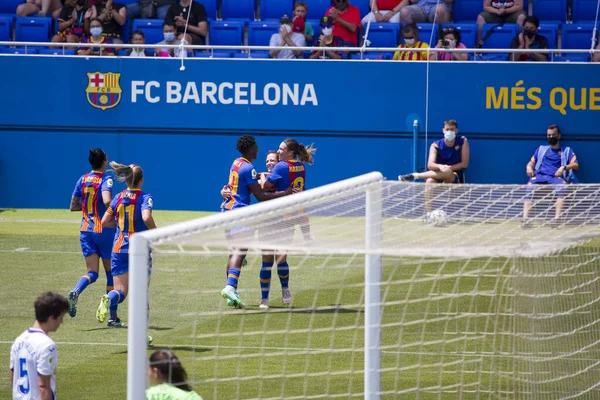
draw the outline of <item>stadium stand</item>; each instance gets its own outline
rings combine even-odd
[[[483,48],[488,49],[509,49],[512,40],[518,33],[518,24],[505,24],[501,26],[493,24],[484,24],[482,33],[483,37],[491,29],[495,30],[493,32],[484,43]],[[503,61],[508,59],[508,52],[506,53],[483,53],[482,58],[484,60]]]
[[[271,21],[263,21],[259,22],[250,22],[248,26],[248,45],[255,46],[269,46],[271,36],[279,31],[279,22]],[[268,58],[268,51],[252,51],[252,58],[259,58],[258,56],[266,55],[266,58]]]
[[[370,47],[398,47],[399,31],[399,24],[377,23],[371,23],[369,31],[368,39],[370,42]],[[362,29],[366,31],[366,25],[364,25]]]
[[[19,0],[1,0],[0,3],[0,14],[5,14],[15,16],[16,10],[17,7],[25,1]]]
[[[194,0],[199,3],[203,4],[206,10],[207,18],[209,22],[217,19],[218,13],[218,6],[217,1],[219,0]]]
[[[566,22],[567,12],[567,0],[533,0],[532,7],[532,15],[534,15],[540,19],[540,21],[559,21],[563,23]]]
[[[279,21],[280,17],[285,14],[291,14],[294,2],[291,0],[260,0],[260,20],[265,21],[275,20]]]
[[[307,19],[314,19],[319,20],[325,13],[331,5],[331,0],[304,0],[308,7]],[[315,25],[312,26],[315,27]]]
[[[50,35],[52,22],[52,18],[42,17],[16,17],[15,38],[16,41],[29,42],[48,42]]]
[[[241,21],[216,21],[211,23],[209,29],[209,40],[210,44],[215,46],[224,45],[243,45],[243,35],[245,22]],[[223,53],[222,55],[228,54],[229,58],[233,53],[240,52],[238,51],[220,50],[214,54]]]
[[[132,32],[139,30],[143,32],[145,36],[146,43],[151,44],[157,43],[163,40],[163,35],[162,28],[163,20],[155,19],[137,19],[133,20],[132,27]],[[128,37],[130,35],[123,35]]]
[[[419,30],[419,40],[423,42],[428,43],[430,47],[435,47],[437,43],[438,39],[438,25],[430,23],[418,23],[417,26]]]
[[[586,21],[594,21],[596,17],[597,10],[598,4],[597,0],[573,0],[572,7],[572,21],[576,23]]]
[[[221,7],[221,16],[223,20],[251,21],[255,21],[255,0],[222,0]]]
[[[13,22],[14,18],[11,16],[0,16],[0,41],[11,41]]]
[[[558,45],[557,41],[559,27],[559,23],[548,23],[543,20],[540,24],[538,31],[538,34],[543,36],[548,39],[548,44],[550,49],[556,49]]]
[[[368,14],[370,11],[370,6],[371,0],[351,0],[350,4],[357,7],[360,11],[361,18]]]
[[[453,18],[455,23],[474,23],[476,20],[479,13],[483,11],[482,6],[482,0],[459,0],[453,4]]]

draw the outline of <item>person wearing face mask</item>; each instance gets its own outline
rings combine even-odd
[[[116,3],[111,0],[101,0],[101,2],[91,7],[85,15],[86,21],[97,18],[102,22],[103,34],[105,36],[111,38],[114,43],[122,44],[123,42],[121,36],[122,27],[125,23],[127,19],[126,8],[123,4]]]
[[[307,46],[303,32],[305,28],[302,18],[294,21],[287,15],[283,15],[280,19],[280,32],[271,36],[269,47],[280,47],[284,46],[289,47],[302,47]],[[281,50],[277,49],[273,49],[268,52],[271,58],[285,59],[302,58],[303,50],[297,50],[285,49]],[[296,29],[292,28],[296,22]]]
[[[548,49],[549,46],[547,38],[537,33],[539,26],[539,19],[534,16],[529,16],[525,18],[523,26],[523,33],[518,34],[512,41],[510,48],[515,49]],[[511,53],[511,61],[547,61],[548,53],[540,53],[533,51],[526,53]]]
[[[563,185],[567,183],[579,183],[573,171],[579,170],[579,165],[576,155],[570,147],[564,147],[560,146],[561,132],[558,125],[550,125],[547,129],[546,133],[548,145],[539,146],[535,151],[531,159],[526,166],[526,172],[529,177],[528,185],[551,184],[556,193],[555,217],[551,224],[552,228],[560,226],[560,218],[564,204],[565,189]],[[529,192],[523,207],[523,215],[522,228],[528,228],[532,227],[532,222],[529,217],[529,215],[532,205],[531,197],[533,193]]]
[[[425,49],[429,47],[427,43],[419,41],[419,31],[416,24],[409,24],[402,27],[402,32],[404,43],[398,46],[399,49],[404,49],[404,51],[396,51],[393,57],[393,60],[411,61],[418,60],[427,60],[427,51],[418,52],[408,50],[418,48]]]
[[[62,8],[60,16],[58,20],[59,24],[59,32],[50,40],[53,42],[58,42],[79,43],[85,33],[84,28],[84,17],[87,10],[87,0],[67,0]]]
[[[143,48],[133,48],[127,50],[125,55],[131,57],[150,57],[151,53],[147,49]],[[145,35],[142,30],[137,30],[132,33],[130,39],[130,44],[145,44]]]
[[[321,34],[318,41],[315,43],[315,47],[344,47],[345,43],[342,39],[333,35],[333,25],[334,21],[332,17],[325,16],[321,18],[320,23]],[[314,50],[309,57],[311,59],[341,59],[343,55],[342,51],[324,50]]]
[[[157,46],[158,46],[155,50],[156,55],[160,57],[179,57],[187,58],[187,51],[184,51],[180,48],[176,48],[160,47],[166,45],[180,45],[181,41],[176,38],[176,26],[166,21],[163,25],[163,30],[164,40],[158,43]]]
[[[341,38],[347,45],[345,46],[356,47],[358,44],[358,37],[357,32],[360,27],[361,19],[360,14],[360,10],[356,7],[349,4],[349,0],[334,0],[332,4],[335,4],[326,11],[325,16],[331,17],[335,22],[333,26],[333,36]]]
[[[84,37],[80,43],[101,44],[112,44],[113,42],[112,38],[107,37],[103,36],[102,21],[98,18],[93,18],[90,22],[90,37]],[[100,47],[82,47],[77,54],[80,55],[114,56],[115,54],[114,49],[107,47],[102,48]]]
[[[436,48],[453,49],[465,49],[466,47],[461,41],[460,31],[453,27],[447,27],[442,30],[442,38],[437,42]],[[468,61],[468,54],[465,52],[436,52],[431,54],[430,58],[431,60],[450,61]]]

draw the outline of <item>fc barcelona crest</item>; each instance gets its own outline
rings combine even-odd
[[[122,94],[122,90],[120,86],[120,73],[114,73],[110,72],[106,73],[96,72],[91,73],[87,73],[88,79],[88,85],[86,89],[86,96],[88,101],[93,107],[98,108],[104,111],[118,105],[121,99]]]

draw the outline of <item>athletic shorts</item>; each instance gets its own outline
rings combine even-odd
[[[533,191],[536,190],[531,186],[538,185],[551,185],[553,190],[555,191],[557,197],[565,197],[566,193],[566,184],[565,180],[559,177],[554,176],[542,175],[535,175],[529,179],[528,194],[528,198],[530,198]]]
[[[408,13],[410,16],[410,20],[414,23],[429,22],[433,22],[435,17],[435,6],[426,7],[417,5],[406,5],[401,10]],[[444,7],[449,11],[449,7],[445,4],[439,4]]]
[[[113,253],[111,257],[111,271],[113,276],[120,275],[128,272],[129,268],[129,262],[128,253]],[[149,260],[149,270],[148,272],[150,277],[152,265],[152,258],[150,255]]]
[[[484,19],[486,23],[492,24],[511,23],[516,23],[519,16],[522,15],[526,15],[525,11],[514,12],[514,13],[501,16],[489,13],[484,11],[479,14]]]
[[[116,229],[104,228],[102,233],[86,232],[80,232],[80,243],[84,257],[87,257],[96,254],[103,259],[111,259],[112,247]]]

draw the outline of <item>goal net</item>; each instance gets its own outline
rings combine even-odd
[[[128,400],[144,399],[148,347],[146,343],[148,301],[150,306],[149,334],[154,337],[154,348],[171,348],[188,372],[188,382],[205,399],[277,399],[332,398],[473,399],[477,398],[582,399],[600,398],[600,201],[600,185],[570,185],[566,189],[532,188],[519,185],[431,185],[386,181],[376,172],[263,203],[137,234],[132,239],[130,262]],[[259,308],[261,297],[260,273],[263,253],[288,253],[291,305],[283,304],[278,268],[272,267],[268,309]],[[232,243],[236,249],[247,249],[247,265],[242,268],[237,292],[248,308],[233,309],[220,294],[226,283],[227,259]],[[148,291],[148,251],[152,248],[153,268]],[[523,205],[530,204],[528,224],[523,227]],[[230,243],[225,233],[245,232]],[[559,203],[560,219],[554,219]]]

